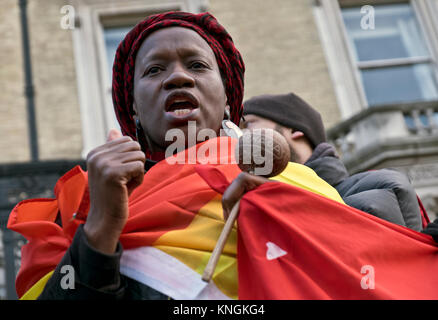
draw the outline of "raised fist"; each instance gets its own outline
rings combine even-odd
[[[144,175],[144,169],[145,155],[141,150],[140,144],[127,136],[122,136],[120,132],[116,130],[111,130],[108,137],[107,143],[96,148],[89,152],[87,159],[88,178],[90,198],[90,209],[87,220],[84,226],[84,230],[89,243],[98,250],[108,254],[114,253],[121,232],[126,223],[128,216],[128,198],[132,191],[142,183]]]

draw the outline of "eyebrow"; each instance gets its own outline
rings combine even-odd
[[[187,47],[179,48],[178,50],[182,56],[184,58],[196,56],[199,56],[206,59],[209,61],[211,60],[208,57],[204,52],[205,52],[205,50],[197,46],[193,47]],[[147,54],[142,60],[143,63],[147,61],[160,60],[166,60],[167,54],[167,49],[151,49]]]

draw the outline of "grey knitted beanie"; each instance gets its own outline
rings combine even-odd
[[[254,114],[273,121],[288,128],[303,132],[312,144],[314,149],[319,144],[326,141],[326,137],[325,130],[320,113],[314,109],[302,99],[293,93],[281,95],[262,95],[254,97],[244,102],[244,107],[243,114],[245,115]]]

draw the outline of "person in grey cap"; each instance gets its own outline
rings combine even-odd
[[[346,168],[337,155],[335,148],[327,142],[325,131],[321,115],[305,101],[293,93],[279,95],[263,95],[254,97],[244,102],[244,119],[241,123],[241,127],[250,129],[263,128],[275,129],[285,137],[289,145],[291,154],[291,161],[306,165],[312,169],[323,179],[337,189],[346,204],[386,220],[418,231],[422,229],[422,218],[416,194],[407,177],[403,174],[394,170],[384,169],[369,171],[349,176]]]

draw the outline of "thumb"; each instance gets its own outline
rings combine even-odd
[[[109,132],[107,139],[107,142],[109,142],[117,139],[121,137],[122,137],[122,136],[121,132],[115,129],[111,129]]]

